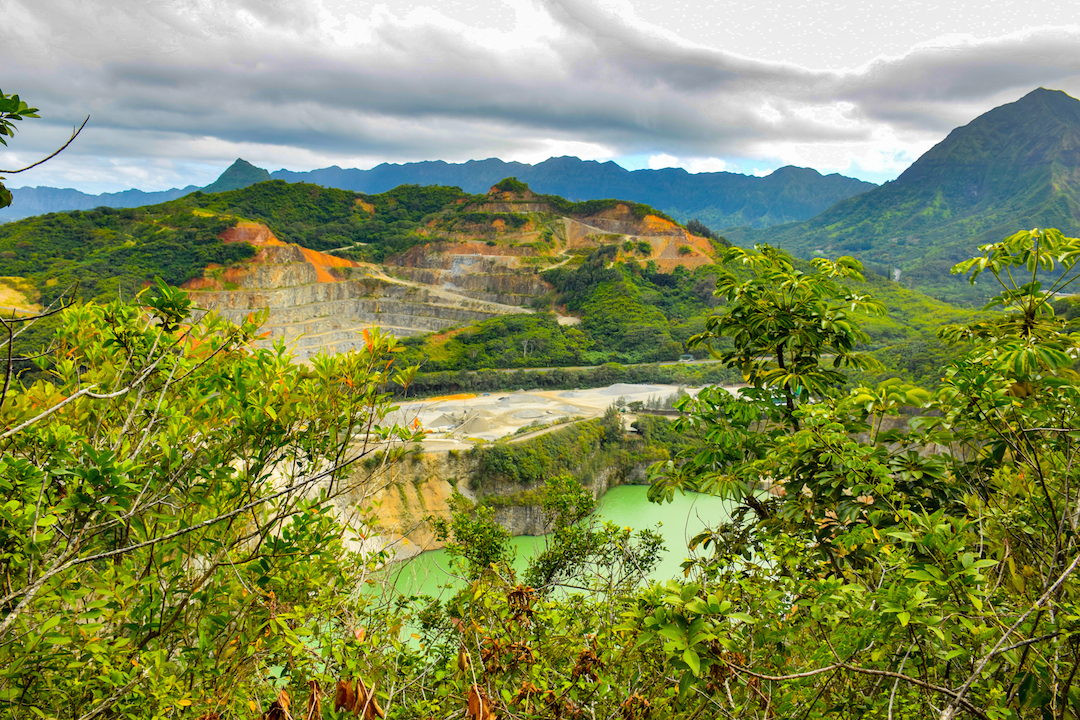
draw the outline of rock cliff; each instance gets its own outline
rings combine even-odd
[[[476,455],[465,451],[421,452],[381,472],[375,473],[367,484],[373,491],[363,498],[351,498],[354,503],[362,501],[371,505],[379,522],[374,529],[383,545],[393,549],[398,560],[444,546],[436,539],[431,518],[449,519],[453,513],[449,502],[456,491],[474,504],[488,502],[495,507],[495,519],[514,535],[541,535],[550,531],[541,507],[535,501],[539,485],[501,484],[478,484],[475,478],[477,467]],[[587,485],[597,500],[612,487],[625,484],[647,484],[644,464],[625,475],[613,467],[597,474]]]
[[[453,325],[486,319],[504,314],[526,312],[520,307],[508,305],[417,282],[390,277],[379,268],[282,242],[264,225],[244,222],[224,233],[225,242],[247,242],[259,250],[253,258],[231,268],[208,267],[203,276],[185,284],[198,308],[216,311],[236,322],[253,312],[264,309],[270,312],[263,329],[269,334],[262,342],[268,345],[281,338],[294,347],[297,358],[303,360],[321,351],[344,352],[362,342],[359,331],[376,325],[398,336],[437,331]]]

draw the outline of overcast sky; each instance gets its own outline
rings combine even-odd
[[[7,179],[8,186],[51,185],[95,192],[208,184],[238,156],[265,168],[370,167],[381,163],[439,159],[455,162],[493,157],[534,163],[559,154],[615,161],[628,168],[682,166],[693,172],[719,170],[763,174],[788,163],[880,182],[894,177],[954,127],[1042,85],[1080,96],[1080,26],[1072,24],[1076,9],[1062,2],[874,3],[843,0],[669,0],[407,0],[389,3],[364,0],[0,0],[0,88],[41,109],[42,119],[28,121],[0,157],[4,169],[31,162],[63,142],[76,122],[90,114],[90,124],[69,150],[45,166]]]

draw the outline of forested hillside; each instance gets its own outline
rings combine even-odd
[[[687,340],[704,329],[705,320],[720,302],[712,295],[719,266],[714,256],[728,244],[700,222],[689,225],[706,238],[690,243],[692,236],[649,206],[612,200],[572,202],[556,196],[535,194],[517,180],[498,182],[490,195],[470,196],[455,188],[404,186],[376,196],[276,180],[222,193],[197,193],[160,205],[134,209],[108,209],[47,215],[0,226],[0,277],[16,278],[34,288],[25,301],[47,305],[77,281],[82,299],[132,297],[157,276],[173,286],[202,278],[208,267],[242,265],[257,261],[255,249],[243,242],[225,243],[224,231],[242,220],[263,223],[280,240],[359,261],[380,263],[391,272],[409,272],[425,282],[461,284],[463,276],[455,269],[436,280],[397,264],[415,265],[428,256],[457,269],[459,259],[481,251],[509,265],[511,269],[486,268],[477,279],[484,284],[505,276],[520,286],[529,277],[533,294],[520,296],[540,314],[504,316],[470,326],[406,340],[406,357],[430,373],[496,368],[569,367],[613,362],[627,364],[673,361],[688,352]],[[940,324],[959,321],[965,314],[871,274],[866,286],[894,311],[890,319],[860,318],[870,335],[869,347],[886,359],[887,372],[936,384],[945,350],[933,334]],[[618,227],[624,232],[675,233],[648,241],[611,233]],[[571,242],[561,218],[574,219],[586,234]],[[577,324],[558,324],[556,313],[569,317]],[[32,332],[25,340],[42,340]]]
[[[465,196],[458,189],[404,187],[378,197],[276,181],[219,194],[196,193],[161,205],[126,209],[101,208],[89,211],[49,214],[0,226],[0,276],[18,276],[32,281],[45,304],[72,283],[78,282],[82,298],[109,298],[120,292],[130,297],[156,276],[175,286],[200,275],[208,264],[228,265],[252,256],[255,250],[245,244],[225,245],[219,235],[242,219],[263,220],[283,239],[319,250],[364,244],[359,256],[376,260],[427,239],[414,233],[424,217]],[[374,210],[367,212],[357,203],[370,203]]]

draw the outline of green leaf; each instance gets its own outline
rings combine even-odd
[[[683,651],[682,656],[683,661],[687,664],[695,676],[700,675],[700,659],[694,650],[690,648],[688,648]]]
[[[750,615],[746,613],[742,612],[735,612],[733,613],[729,613],[727,617],[752,625],[756,623],[757,619]]]

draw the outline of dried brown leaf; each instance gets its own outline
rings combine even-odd
[[[358,716],[362,711],[364,720],[380,720],[385,718],[385,713],[379,705],[373,689],[369,689],[361,679],[357,678],[356,683],[356,704],[354,710]]]
[[[312,680],[308,682],[310,693],[304,720],[321,720],[322,715],[321,708],[321,689],[317,680]]]
[[[339,680],[336,685],[335,702],[335,712],[345,711],[352,712],[356,703],[356,695],[352,684],[344,680]]]
[[[267,711],[263,716],[264,720],[292,720],[292,716],[289,713],[289,708],[291,704],[291,698],[285,690],[281,690],[278,695],[277,699],[272,703]]]
[[[467,717],[471,720],[495,720],[496,717],[491,709],[490,703],[485,693],[477,684],[471,686],[468,700]]]

